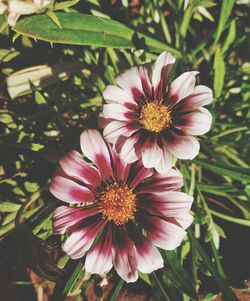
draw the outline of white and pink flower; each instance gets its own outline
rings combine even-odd
[[[163,52],[157,59],[153,66],[149,64],[131,68],[116,78],[116,82],[118,86],[108,85],[102,94],[106,102],[100,117],[100,124],[104,129],[104,137],[111,143],[115,144],[117,151],[120,152],[122,159],[129,163],[132,163],[141,158],[144,166],[148,168],[154,167],[159,173],[164,173],[172,167],[172,156],[181,159],[192,159],[199,153],[199,142],[195,136],[204,134],[210,130],[212,118],[211,115],[207,109],[202,106],[211,103],[213,97],[211,89],[203,85],[199,85],[195,86],[197,72],[192,71],[184,73],[175,79],[172,83],[168,85],[168,80],[169,74],[176,59],[169,52]]]
[[[52,0],[0,0],[0,14],[5,14],[7,17],[7,21],[10,26],[15,26],[16,23],[18,19],[21,15],[27,15],[32,14],[42,9],[49,4]]]
[[[88,163],[78,151],[71,151],[60,160],[61,167],[56,173],[52,180],[50,191],[55,197],[68,204],[59,207],[55,210],[53,218],[53,229],[56,234],[66,233],[67,237],[62,249],[73,259],[85,257],[85,267],[87,272],[97,274],[108,273],[113,266],[122,279],[128,282],[136,281],[138,277],[138,270],[144,273],[149,273],[163,267],[163,260],[157,247],[168,250],[174,249],[180,245],[186,233],[185,229],[192,223],[193,218],[189,213],[193,198],[178,190],[183,184],[182,174],[176,169],[170,169],[168,173],[162,174],[157,173],[152,169],[145,168],[140,160],[132,164],[125,163],[113,148],[106,144],[99,132],[95,130],[85,130],[81,136],[81,149],[86,158],[94,164]]]

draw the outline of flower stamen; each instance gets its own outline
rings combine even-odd
[[[127,187],[127,185],[114,183],[114,184],[108,186],[106,190],[100,198],[100,201],[103,215],[110,221],[112,220],[117,225],[125,224],[125,223],[134,218],[134,215],[136,211],[136,199],[135,195],[132,190]]]
[[[171,124],[171,111],[169,111],[168,107],[163,104],[162,104],[157,101],[153,101],[143,106],[140,115],[140,121],[145,129],[149,131],[150,132],[160,133],[162,131]]]

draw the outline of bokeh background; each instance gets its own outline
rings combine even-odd
[[[63,280],[57,281],[56,293],[58,300],[78,300],[166,300],[165,289],[174,300],[193,300],[187,283],[178,276],[181,270],[177,263],[170,264],[171,260],[179,259],[201,300],[236,300],[223,298],[221,292],[227,292],[230,285],[241,300],[250,300],[250,293],[247,287],[250,278],[249,241],[250,213],[250,165],[249,122],[250,118],[249,1],[177,0],[122,0],[87,0],[83,1],[70,1],[71,8],[61,1],[51,8],[52,13],[43,13],[44,27],[35,25],[37,19],[28,19],[36,16],[22,18],[13,29],[8,27],[4,16],[0,16],[0,234],[0,300],[47,300],[52,293],[55,280],[48,276],[52,268],[47,268],[48,273],[38,273],[47,265],[52,264],[46,256],[47,251],[58,266],[67,268]],[[142,275],[137,283],[128,285],[121,282],[113,271],[108,277],[90,276],[78,271],[76,263],[72,264],[61,250],[61,238],[52,234],[51,215],[58,202],[46,191],[52,175],[58,165],[59,158],[71,149],[79,149],[79,135],[84,128],[97,127],[97,117],[103,103],[102,92],[106,85],[114,83],[115,76],[131,66],[153,61],[164,49],[169,51],[178,58],[172,77],[190,70],[199,70],[198,82],[213,88],[214,100],[209,109],[214,117],[211,132],[200,138],[201,152],[194,161],[178,161],[177,165],[185,177],[185,191],[195,196],[192,212],[195,218],[190,234],[166,265],[157,275],[160,282]],[[78,41],[74,46],[69,36],[59,45],[49,33],[53,27],[59,32],[65,16],[74,13],[106,18],[106,25],[111,18],[132,29],[129,39],[121,32],[119,27],[113,26],[114,35],[125,39],[118,42],[111,36],[106,44],[87,29],[95,19],[89,19],[82,15]],[[99,29],[100,37],[105,31],[105,26]],[[21,222],[26,227],[25,231],[18,226]],[[46,253],[38,252],[39,248],[46,248]],[[152,38],[151,42],[140,33]],[[41,239],[36,241],[32,234]],[[68,292],[62,292],[62,285]]]

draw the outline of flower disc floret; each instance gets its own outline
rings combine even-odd
[[[168,127],[171,122],[171,113],[166,106],[162,104],[157,101],[155,101],[147,104],[143,106],[140,115],[140,120],[144,128],[150,132],[160,133],[163,130],[167,127]]]
[[[127,187],[126,185],[114,183],[114,184],[107,186],[109,187],[105,190],[100,198],[101,208],[103,215],[110,221],[112,220],[116,225],[120,225],[124,224],[130,220],[134,218],[134,215],[136,211],[136,205],[135,201],[136,199],[135,195],[132,190]]]

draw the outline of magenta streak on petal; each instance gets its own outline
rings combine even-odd
[[[98,241],[87,253],[86,259],[85,262],[85,268],[88,273],[101,274],[108,273],[111,269],[113,264],[112,263],[112,235],[110,227],[110,225],[107,225],[104,229]]]
[[[77,259],[83,257],[85,254],[89,249],[94,241],[94,240],[101,229],[103,228],[107,221],[100,219],[96,219],[98,220],[93,220],[87,224],[85,225],[80,225],[76,224],[76,225],[71,227],[69,232],[70,234],[63,246],[63,249],[67,254],[69,256],[73,259]]]
[[[94,186],[100,185],[101,181],[101,176],[98,170],[92,166],[91,166],[84,160],[79,152],[73,150],[61,158],[60,162],[63,169],[69,176],[74,178],[84,183]]]
[[[156,212],[158,212],[164,216],[171,217],[175,217],[176,215],[187,214],[192,206],[193,198],[189,195],[185,193],[177,191],[167,191],[169,192],[149,193],[144,195],[140,195],[138,198],[137,205],[142,208],[148,209],[152,209]]]
[[[136,258],[135,247],[132,241],[129,239],[127,234],[123,228],[119,228],[117,227],[115,231],[115,236],[113,240],[113,263],[116,270],[119,276],[127,282],[134,282],[138,279],[137,266],[137,262]]]
[[[136,191],[138,194],[143,193],[150,192],[154,193],[155,192],[166,191],[177,190],[181,187],[183,186],[183,177],[181,173],[177,170],[172,168],[168,172],[164,174],[160,174],[156,173],[151,177],[150,178],[145,180],[142,184],[137,187]]]
[[[109,147],[112,159],[112,163],[113,167],[114,175],[116,179],[122,181],[122,182],[126,182],[130,169],[131,164],[128,164],[122,160],[115,150],[116,149],[111,148],[111,146]]]
[[[86,187],[82,186],[78,184],[74,181],[70,179],[60,176],[57,176],[53,177],[52,182],[49,188],[50,192],[58,199],[68,203],[79,203],[90,202],[95,200],[95,195]]]
[[[111,164],[110,154],[108,150],[107,146],[103,138],[100,133],[96,130],[92,129],[93,130],[86,130],[81,134],[80,141],[81,143],[81,147],[83,154],[97,166],[99,170],[105,178],[110,178],[113,174]]]
[[[186,234],[185,230],[179,226],[171,222],[164,220],[164,218],[155,215],[146,210],[147,213],[143,213],[146,211],[141,209],[140,216],[141,214],[140,221],[147,234],[147,238],[151,241],[157,246],[164,249],[168,250],[172,250],[179,246],[181,242]]]
[[[142,92],[141,92],[135,87],[134,86],[131,90],[131,92],[133,96],[133,97],[139,105],[142,105],[146,103],[145,97]]]
[[[66,230],[70,227],[90,216],[91,216],[95,215],[99,213],[99,209],[97,204],[88,206],[80,207],[75,207],[61,206],[57,208],[56,209],[53,214],[53,232],[54,234],[58,234],[65,233]]]
[[[129,186],[133,189],[134,189],[144,180],[149,177],[153,174],[153,170],[151,169],[145,168],[142,163],[141,160],[138,160],[133,167],[134,168],[131,168],[128,181]]]

